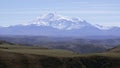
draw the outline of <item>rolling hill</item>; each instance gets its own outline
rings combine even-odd
[[[69,51],[63,50],[58,50],[43,48],[37,47],[33,47],[23,46],[16,44],[12,44],[5,42],[1,42],[0,47],[0,68],[32,68],[30,67],[35,68],[119,68],[120,66],[120,55],[118,52],[119,56],[116,54],[118,56],[114,56],[116,55],[112,53],[112,54],[103,53],[87,54],[80,54]]]
[[[108,50],[108,52],[113,53],[120,53],[120,46],[117,46],[113,48]]]
[[[108,49],[116,46],[116,45],[120,44],[119,41],[119,40],[110,39],[106,40],[102,40],[82,39],[78,38],[64,37],[63,38],[59,37],[55,37],[39,36],[0,36],[0,40],[3,40],[17,44],[21,44],[29,46],[34,46],[43,47],[55,49],[61,49],[68,50],[81,53],[93,53],[102,52]],[[111,42],[112,41],[114,42]]]

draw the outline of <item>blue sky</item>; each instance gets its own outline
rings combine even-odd
[[[55,12],[61,15],[66,16],[74,17],[78,17],[82,19],[87,21],[92,24],[97,24],[107,26],[120,26],[120,0],[0,0],[0,26],[6,26],[19,24],[23,24],[33,20],[37,17],[43,14],[54,12]]]

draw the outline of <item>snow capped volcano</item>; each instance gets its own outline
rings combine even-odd
[[[25,25],[18,25],[6,27],[1,27],[0,30],[0,32],[1,30],[0,35],[30,35],[45,36],[52,36],[61,37],[59,36],[64,37],[76,37],[91,36],[109,36],[107,35],[112,36],[120,36],[119,33],[120,35],[120,28],[118,27],[108,29],[104,28],[104,26],[97,25],[93,25],[89,23],[84,20],[82,20],[78,18],[71,18],[56,14],[57,13],[50,13],[46,14],[37,18],[36,20],[30,22],[29,24]]]
[[[35,24],[41,26],[48,26],[59,29],[68,30],[74,29],[78,29],[88,26],[92,26],[92,25],[83,20],[81,20],[78,18],[71,18],[56,14],[57,13],[50,13],[46,14],[37,18],[37,19],[31,22],[31,24]]]

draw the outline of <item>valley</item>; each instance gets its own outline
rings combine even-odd
[[[120,68],[120,0],[0,0],[0,68]]]
[[[94,53],[103,52],[107,50],[108,49],[113,48],[119,45],[120,45],[120,40],[118,36],[118,38],[114,38],[102,39],[96,39],[98,38],[94,39],[90,38],[89,39],[85,38],[81,38],[67,37],[56,37],[40,36],[21,36],[17,35],[19,36],[0,36],[0,40],[2,40],[16,44],[20,44],[28,46],[32,46],[43,47],[53,49],[59,49],[72,51],[80,53]],[[104,36],[102,37],[104,38]]]

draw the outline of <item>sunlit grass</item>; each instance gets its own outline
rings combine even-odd
[[[25,46],[15,45],[3,44],[5,45],[0,45],[0,50],[4,51],[17,53],[26,54],[42,55],[48,56],[61,57],[85,57],[94,56],[98,56],[113,57],[118,57],[119,58],[120,57],[120,53],[99,53],[85,54],[81,54],[70,51],[57,49],[53,49],[43,48],[37,47]]]

